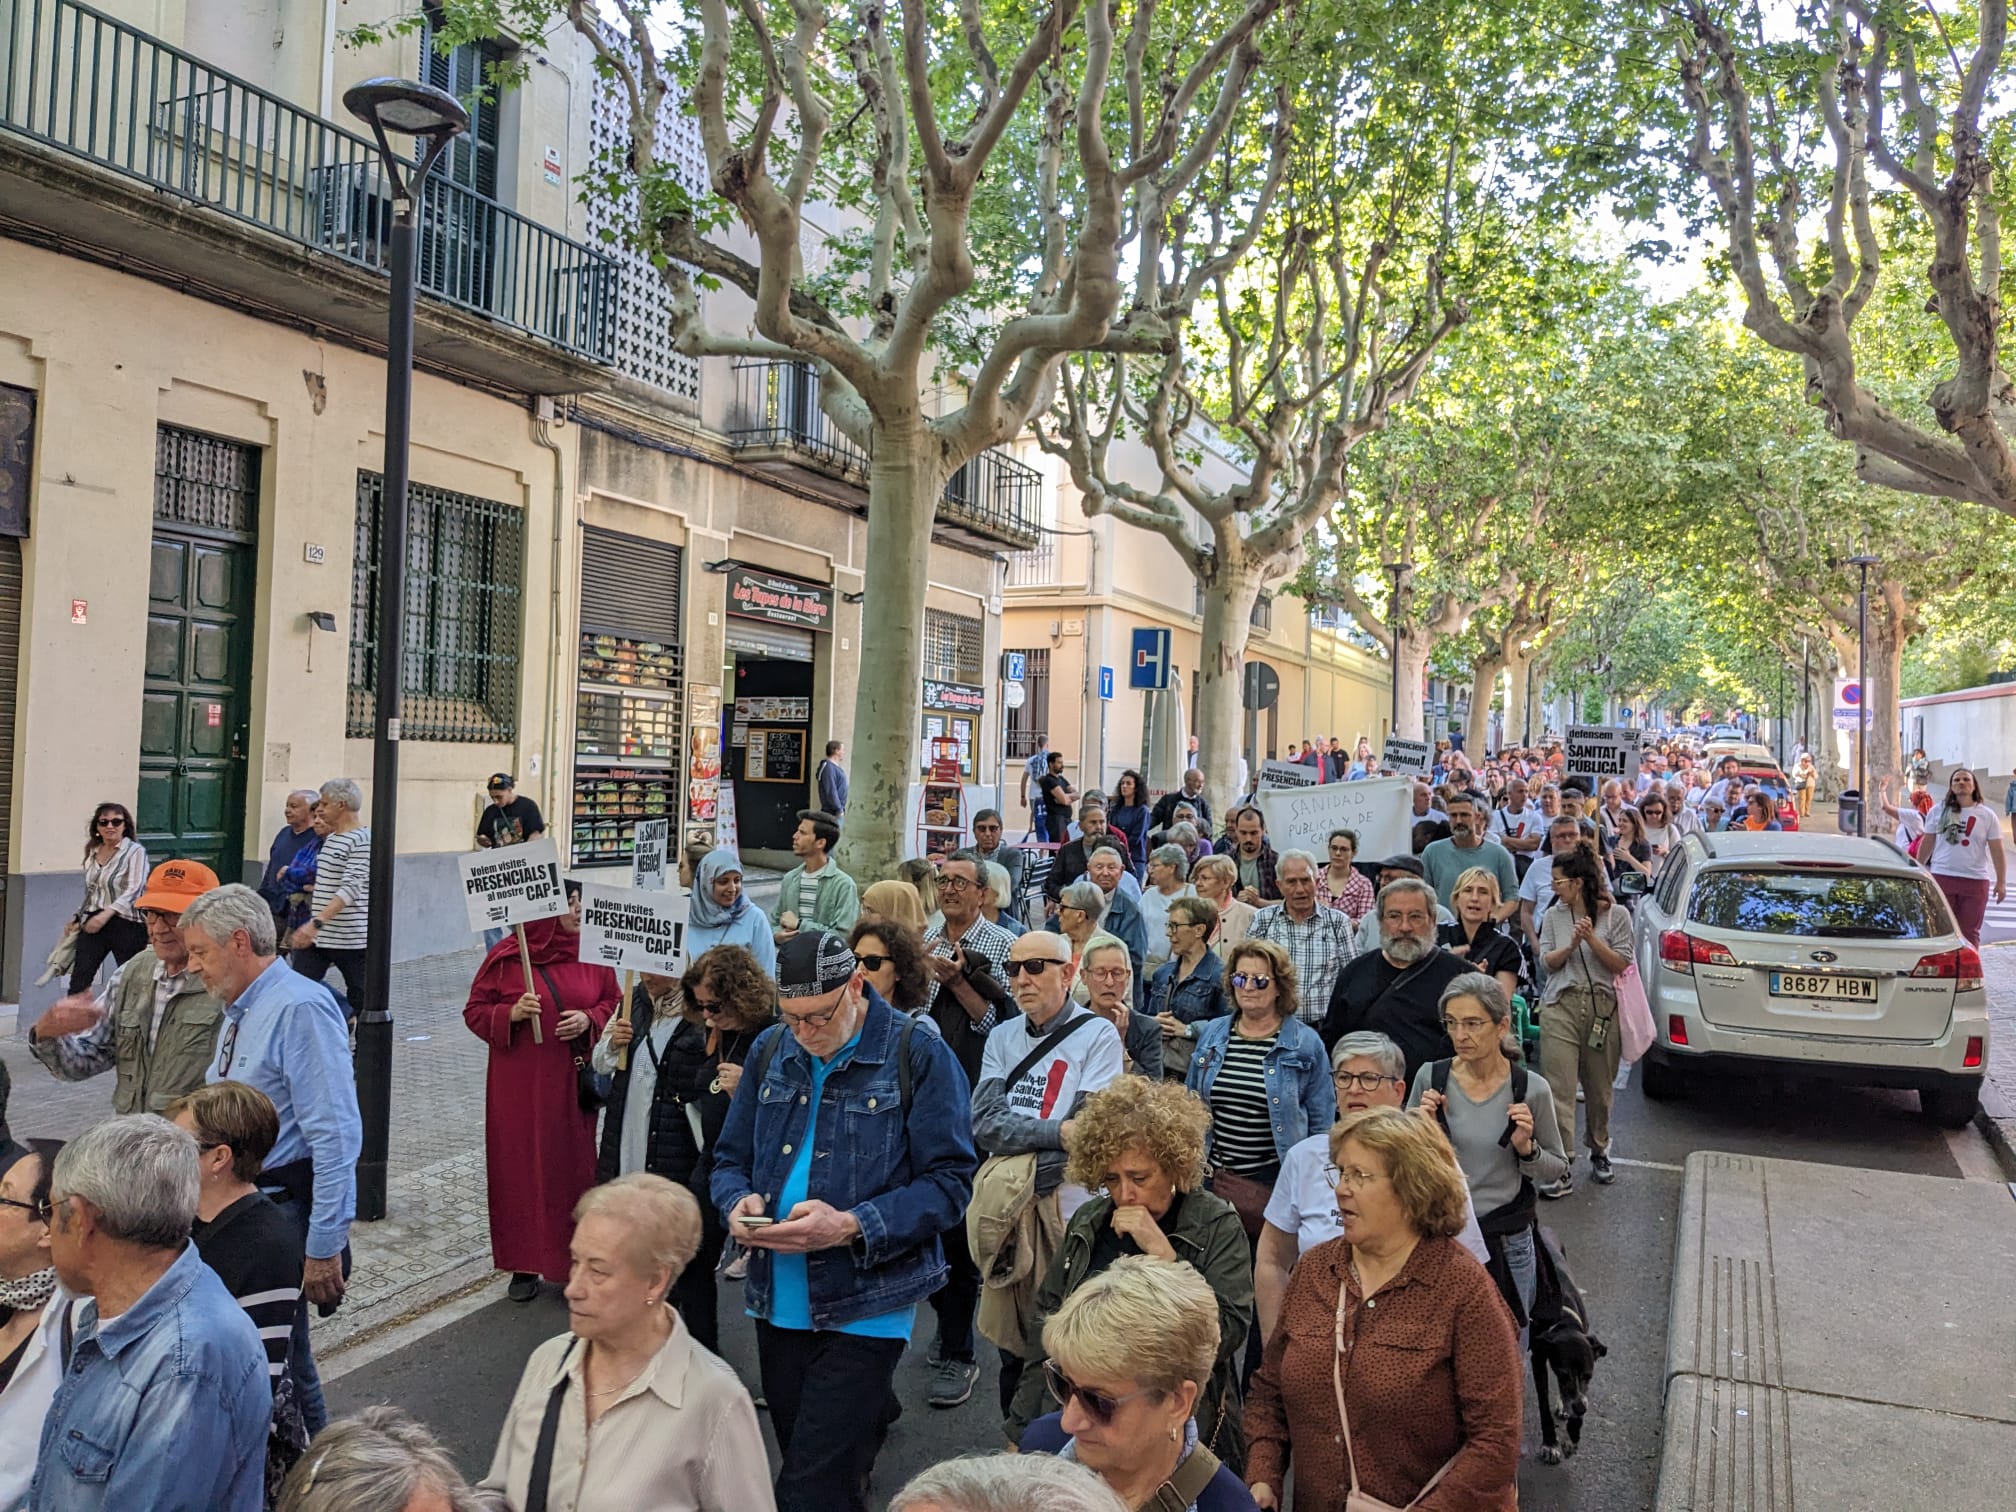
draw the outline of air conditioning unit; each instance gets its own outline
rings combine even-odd
[[[311,212],[317,246],[352,260],[375,266],[383,265],[393,213],[391,199],[377,164],[358,162],[328,165],[311,171]]]

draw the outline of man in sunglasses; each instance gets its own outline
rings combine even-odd
[[[112,1105],[116,1113],[163,1112],[171,1102],[203,1085],[224,1016],[223,1005],[193,970],[179,927],[185,908],[220,885],[213,871],[198,861],[170,860],[156,866],[134,903],[146,926],[149,946],[128,961],[95,1000],[87,992],[64,997],[31,1028],[30,1051],[59,1080],[82,1081],[108,1070],[116,1071]]]
[[[765,1030],[752,1047],[716,1146],[710,1193],[733,1235],[751,1251],[744,1298],[756,1324],[761,1383],[783,1456],[776,1487],[778,1512],[867,1512],[866,1486],[879,1448],[898,1412],[891,1382],[913,1327],[916,1304],[938,1290],[948,1275],[940,1235],[960,1222],[971,1194],[976,1159],[968,1125],[966,1078],[934,1026],[899,1013],[864,980],[843,938],[806,928],[779,947],[777,977],[783,1025]]]
[[[1072,1118],[1089,1095],[1104,1088],[1124,1072],[1121,1036],[1109,1021],[1069,1001],[1075,970],[1069,939],[1059,934],[1034,930],[1014,940],[1007,963],[1010,991],[1020,1012],[989,1032],[971,1104],[973,1140],[988,1159],[976,1184],[970,1228],[976,1242],[974,1258],[983,1275],[992,1274],[1008,1245],[1027,1244],[1031,1251],[1026,1269],[1015,1259],[1024,1281],[1011,1288],[987,1288],[981,1299],[979,1330],[1001,1349],[1000,1407],[1008,1413],[1021,1373],[1025,1330],[1032,1324],[1036,1290],[1047,1271],[1071,1212],[1090,1197],[1082,1188],[1062,1189]]]

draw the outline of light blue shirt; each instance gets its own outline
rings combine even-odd
[[[775,1212],[780,1221],[788,1217],[796,1205],[807,1200],[815,1134],[824,1083],[832,1072],[847,1063],[860,1041],[859,1031],[828,1060],[809,1056],[812,1078],[810,1100],[813,1112],[802,1141],[780,1190]],[[805,1254],[777,1251],[772,1256],[772,1301],[768,1321],[776,1328],[810,1331],[814,1328],[810,1311],[808,1258]],[[833,1331],[863,1337],[908,1339],[914,1326],[914,1305],[880,1315],[842,1324]]]
[[[355,1211],[355,1165],[361,1153],[361,1120],[356,1095],[354,1066],[344,1017],[328,988],[296,974],[284,960],[277,959],[224,1010],[227,1021],[206,1074],[206,1081],[234,1080],[259,1089],[273,1102],[279,1118],[279,1136],[265,1163],[269,1170],[306,1158],[313,1161],[313,1203],[306,1245],[308,1257],[328,1259],[341,1254]]]
[[[124,1313],[100,1325],[94,1302],[84,1306],[75,1332],[71,1362],[41,1428],[38,1466],[26,1506],[36,1512],[260,1512],[264,1505],[265,1449],[273,1412],[266,1356],[256,1327],[190,1242],[163,1275]]]
[[[774,979],[776,972],[776,950],[772,921],[763,910],[751,904],[737,921],[726,925],[704,926],[689,925],[685,937],[686,958],[691,961],[708,949],[723,944],[745,946],[754,956],[759,966]]]

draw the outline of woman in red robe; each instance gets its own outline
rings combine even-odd
[[[570,913],[524,926],[537,991],[529,994],[516,940],[510,934],[491,948],[478,970],[465,1009],[465,1022],[490,1048],[486,1096],[487,1193],[494,1265],[513,1274],[509,1295],[522,1303],[537,1295],[539,1277],[564,1285],[569,1272],[573,1208],[596,1179],[596,1115],[579,1108],[574,1058],[588,1059],[595,1040],[620,1001],[618,978],[610,968],[578,961],[579,895],[570,885]],[[536,1017],[544,1042],[534,1042],[531,1022]]]

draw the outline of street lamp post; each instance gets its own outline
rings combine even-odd
[[[385,442],[378,540],[374,740],[372,776],[372,829],[364,995],[370,1005],[357,1020],[355,1065],[363,1138],[357,1170],[356,1212],[359,1220],[374,1221],[385,1217],[391,1092],[392,1022],[389,1008],[393,925],[396,915],[394,881],[397,793],[403,674],[404,584],[407,544],[409,457],[418,228],[418,192],[444,148],[469,127],[468,112],[453,95],[429,85],[381,77],[357,84],[343,93],[344,108],[371,127],[393,196],[388,255],[391,280],[386,358]],[[404,162],[388,141],[388,131],[418,139],[418,164]]]
[[[1401,693],[1399,649],[1404,632],[1404,579],[1412,567],[1408,562],[1385,562],[1382,569],[1393,578],[1393,587],[1388,606],[1388,621],[1392,644],[1392,694],[1389,736],[1397,737]]]
[[[1870,568],[1880,564],[1880,557],[1864,554],[1849,559],[1849,565],[1857,566],[1859,573],[1858,602],[1858,660],[1857,669],[1858,699],[1857,781],[1861,800],[1858,806],[1857,835],[1866,837],[1868,801],[1867,771],[1868,689],[1866,677],[1866,621],[1868,576]]]

